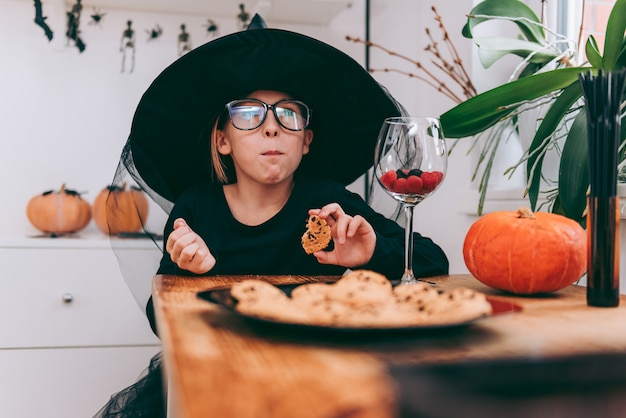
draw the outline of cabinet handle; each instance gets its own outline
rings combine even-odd
[[[62,299],[64,303],[68,304],[72,302],[74,298],[72,294],[70,293],[65,293],[64,295],[63,293]]]

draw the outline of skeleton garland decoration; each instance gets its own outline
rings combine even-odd
[[[125,72],[126,59],[129,55],[131,60],[129,72],[130,73],[134,72],[135,58],[135,32],[132,28],[132,21],[128,19],[126,29],[122,33],[120,44],[120,51],[122,54],[122,58],[121,73]]]
[[[76,0],[76,3],[74,4],[69,12],[67,12],[67,28],[66,33],[67,41],[67,45],[69,45],[70,41],[73,41],[75,45],[81,54],[85,50],[86,46],[80,37],[80,20],[82,8],[81,0]]]
[[[245,5],[246,4],[243,3],[239,4],[240,13],[237,16],[237,20],[238,26],[240,31],[246,30],[250,22],[250,15],[245,9]]]
[[[80,23],[83,6],[80,0],[76,0],[70,10],[66,12],[66,28],[65,33],[67,41],[66,47],[73,43],[81,54],[87,47],[81,37]],[[135,64],[135,50],[136,46],[135,31],[132,27],[132,20],[127,20],[127,27],[123,30],[120,45],[120,51],[122,55],[121,72],[133,73]],[[48,17],[43,14],[42,0],[34,0],[35,14],[34,20],[35,24],[42,28],[46,37],[50,42],[53,38],[53,32],[47,22]],[[179,33],[177,37],[178,47],[178,55],[180,56],[192,50],[191,34],[187,31],[185,24],[181,24]],[[239,30],[245,30],[250,23],[250,14],[245,9],[245,3],[239,3],[239,12],[236,16],[237,23]],[[208,18],[203,27],[208,38],[217,38],[220,34],[219,25],[212,19]],[[94,7],[87,25],[100,26],[106,14]],[[145,30],[148,42],[159,39],[164,31],[158,23],[151,29]],[[126,60],[130,61],[128,70]]]
[[[192,49],[191,38],[190,34],[186,30],[186,25],[182,23],[180,27],[181,31],[178,36],[178,55],[181,56],[188,52]]]

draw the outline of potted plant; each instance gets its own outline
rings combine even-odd
[[[440,116],[446,138],[467,138],[489,131],[497,133],[493,128],[499,124],[515,122],[523,112],[541,105],[546,109],[525,154],[524,162],[527,182],[526,191],[533,210],[537,208],[539,195],[545,191],[540,190],[544,157],[547,149],[559,141],[560,155],[558,179],[557,185],[550,195],[551,210],[583,223],[585,217],[586,197],[589,181],[586,117],[579,78],[582,73],[604,71],[620,71],[626,67],[626,0],[617,0],[608,19],[604,48],[601,52],[594,37],[590,35],[585,44],[587,63],[575,64],[557,48],[547,41],[545,28],[532,10],[520,0],[484,0],[473,8],[463,29],[464,37],[473,38],[473,29],[483,22],[495,19],[503,19],[516,23],[519,32],[515,38],[488,38],[474,39],[483,65],[487,67],[504,56],[514,54],[525,59],[515,80],[467,99]],[[626,158],[624,148],[626,129],[622,122],[620,168]],[[491,138],[497,142],[502,138]],[[564,131],[567,135],[558,135]]]

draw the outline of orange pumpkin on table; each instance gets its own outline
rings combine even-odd
[[[97,196],[93,205],[93,213],[94,221],[99,229],[106,234],[113,235],[121,233],[133,233],[141,230],[148,216],[149,204],[146,196],[140,189],[133,187],[127,189],[125,183],[120,186],[114,185],[109,186],[102,190]]]
[[[480,281],[489,287],[518,294],[533,294],[557,291],[575,282],[585,273],[587,265],[587,233],[577,222],[560,215],[544,212],[533,212],[526,208],[521,208],[516,211],[501,211],[484,215],[473,224],[466,235],[463,247],[463,256],[468,270]]]
[[[87,201],[83,200],[80,194],[73,190],[65,189],[65,182],[58,191],[50,190],[31,198],[27,204],[26,211],[27,218],[33,226],[42,232],[52,234],[53,236],[77,232],[83,229],[89,224],[92,214],[90,205]]]

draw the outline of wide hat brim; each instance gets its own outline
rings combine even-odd
[[[144,94],[135,113],[127,146],[137,173],[148,187],[170,202],[174,202],[183,190],[198,182],[213,181],[210,153],[209,132],[216,118],[230,100],[242,98],[256,90],[275,90],[284,92],[308,104],[312,110],[313,142],[298,171],[307,175],[333,179],[346,184],[353,182],[372,166],[377,137],[384,118],[401,115],[401,107],[360,64],[346,54],[329,45],[304,35],[277,29],[254,29],[221,37],[195,49],[178,59],[159,75]]]

